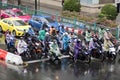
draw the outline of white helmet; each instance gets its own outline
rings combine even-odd
[[[65,31],[64,35],[68,35],[67,31],[66,33]]]
[[[48,31],[47,33],[46,31],[46,35],[49,35]]]
[[[110,29],[106,29],[106,31],[110,31]]]

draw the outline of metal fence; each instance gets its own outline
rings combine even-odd
[[[1,4],[0,9],[14,8],[18,8],[31,15],[32,15],[36,14],[34,13],[37,12],[37,14],[48,15],[50,16],[55,20],[59,22],[61,22],[71,24],[73,25],[75,29],[81,28],[81,26],[85,25],[85,27],[82,27],[82,29],[90,29],[95,31],[96,33],[102,26],[104,29],[109,28],[114,36],[116,36],[116,39],[120,39],[119,38],[120,33],[119,35],[120,30],[119,27],[115,28],[111,28],[101,25],[95,24],[97,23],[91,23],[87,22],[80,20],[82,21],[75,19],[77,18],[72,19],[70,18],[66,18],[61,16],[56,13],[55,14],[51,14],[48,12],[46,12],[42,10],[38,10],[36,11],[27,7],[14,5],[12,4],[5,4],[1,2],[0,1],[0,6]]]

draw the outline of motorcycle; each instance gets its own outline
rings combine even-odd
[[[42,46],[43,48],[43,46],[41,42],[39,41],[40,42],[35,42],[34,46],[35,46],[34,50],[35,52],[36,58],[42,58],[43,55],[44,57],[43,50]]]
[[[117,55],[117,54],[116,50],[114,46],[110,46],[109,49],[109,51],[107,51],[106,58],[113,60],[115,60]]]
[[[72,58],[74,54],[73,55],[74,51],[74,46],[76,42],[76,38],[74,38],[74,40],[73,38],[69,44],[70,51],[69,54]]]
[[[89,53],[87,49],[84,47],[83,48],[79,50],[78,59],[76,59],[82,61],[86,63],[90,63],[91,62],[91,58]]]
[[[50,60],[54,62],[57,61],[59,62],[60,60],[59,56],[60,58],[62,55],[58,46],[57,42],[53,43],[55,42],[50,42],[49,45],[50,50],[49,48],[49,54]]]
[[[104,52],[103,54],[102,46],[96,42],[95,43],[96,47],[93,49],[92,50],[92,51],[90,52],[91,58],[99,59],[102,63],[104,61],[105,57]]]

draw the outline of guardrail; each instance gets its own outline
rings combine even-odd
[[[94,31],[95,32],[97,32],[102,26],[104,29],[109,28],[114,36],[116,36],[116,39],[119,39],[119,30],[120,32],[119,27],[115,28],[110,28],[103,25],[96,24],[95,22],[93,23],[87,22],[80,20],[82,21],[75,19],[77,18],[72,19],[70,18],[66,18],[57,14],[58,13],[52,14],[51,14],[48,12],[46,12],[42,10],[37,10],[37,14],[49,15],[50,16],[55,20],[59,22],[62,22],[72,24],[75,29],[81,28],[84,29],[90,29]],[[0,1],[0,6],[1,4],[0,9],[13,8],[18,8],[31,15],[35,14],[35,10],[28,8],[29,7],[18,6],[11,4],[5,4],[1,2]]]

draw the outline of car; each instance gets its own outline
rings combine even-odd
[[[22,36],[24,33],[26,29],[26,32],[30,30],[31,30],[32,27],[24,22],[23,20],[19,18],[11,17],[12,18],[7,18],[0,20],[0,32],[4,32],[8,30],[10,30],[13,34],[15,36]]]
[[[43,24],[46,23],[49,28],[52,26],[54,26],[57,30],[60,25],[57,21],[53,20],[51,16],[47,16],[39,15],[33,15],[32,17],[28,22],[33,28],[35,31],[39,31]]]
[[[21,18],[24,22],[28,22],[28,21],[31,17],[31,16],[25,13],[21,10],[16,8],[11,8],[13,9],[9,9],[1,10],[0,18],[3,19],[4,18],[17,17]]]

